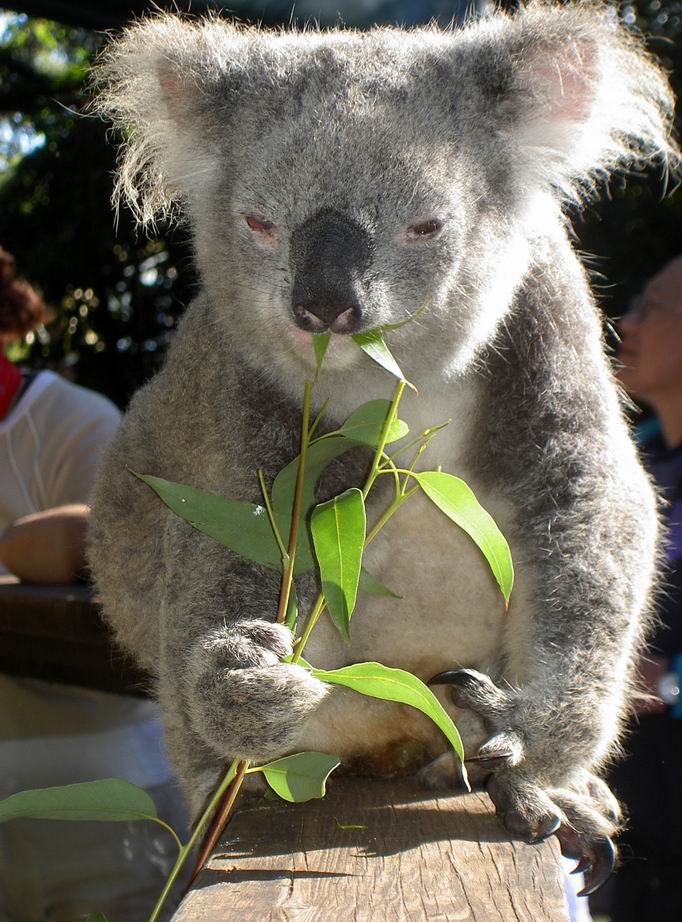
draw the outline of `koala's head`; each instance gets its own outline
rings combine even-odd
[[[394,334],[410,342],[410,351],[453,370],[463,367],[496,329],[532,256],[534,242],[556,229],[565,201],[580,201],[605,171],[672,154],[669,138],[672,102],[665,78],[636,42],[601,9],[583,4],[567,8],[535,3],[514,18],[498,15],[459,31],[413,30],[267,32],[235,26],[216,19],[190,23],[167,15],[138,23],[109,48],[99,68],[100,110],[129,133],[121,160],[118,189],[144,224],[177,207],[192,227],[200,272],[219,324],[269,367],[286,374],[313,361],[309,334],[330,329],[334,334],[328,360],[332,367],[345,368],[360,357],[348,334],[401,320],[429,304],[420,319]]]

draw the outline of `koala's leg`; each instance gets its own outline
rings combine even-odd
[[[535,728],[525,711],[528,706],[536,710],[536,726],[541,723],[542,703],[530,705],[524,702],[519,689],[497,687],[489,677],[471,669],[450,670],[433,678],[432,684],[448,683],[455,706],[473,710],[482,720],[488,735],[475,756],[466,760],[479,776],[487,777],[487,790],[508,832],[534,844],[553,834],[558,836],[563,853],[579,862],[578,869],[586,872],[586,882],[582,894],[589,894],[602,885],[613,869],[615,861],[615,850],[611,838],[617,829],[620,813],[617,803],[604,782],[591,773],[565,761],[567,754],[557,747],[554,768],[548,761],[545,749],[549,732],[541,746],[534,746],[530,734]],[[422,781],[432,787],[453,771],[454,756],[447,753],[422,771]]]
[[[486,373],[480,413],[472,439],[471,462],[483,485],[505,497],[514,511],[506,528],[519,576],[502,629],[493,679],[475,670],[452,669],[436,679],[450,685],[454,703],[482,719],[487,735],[478,752],[479,766],[489,770],[488,791],[506,827],[529,842],[555,832],[566,854],[589,861],[584,892],[591,892],[606,878],[613,864],[614,849],[610,839],[617,828],[617,812],[602,786],[587,780],[607,760],[620,727],[654,570],[657,525],[655,500],[620,417],[617,398],[602,356],[595,313],[581,277],[568,263],[567,247],[542,266],[542,276],[529,275],[494,348],[480,359]]]

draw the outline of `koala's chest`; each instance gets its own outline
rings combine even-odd
[[[400,598],[388,598],[360,593],[351,622],[351,645],[344,644],[327,618],[315,628],[307,649],[312,662],[331,668],[356,661],[377,660],[387,665],[407,669],[426,680],[438,672],[457,665],[480,666],[494,659],[500,645],[500,631],[504,615],[503,599],[485,559],[475,544],[423,495],[415,494],[392,518],[367,549],[364,560],[365,568]],[[381,510],[372,508],[369,512],[375,519]]]

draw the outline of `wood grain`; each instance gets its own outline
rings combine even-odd
[[[568,919],[556,841],[531,846],[509,840],[485,793],[437,797],[411,783],[336,778],[325,799],[295,806],[251,798],[238,810],[208,864],[173,917],[173,922],[415,922],[422,919],[431,922],[564,922]]]

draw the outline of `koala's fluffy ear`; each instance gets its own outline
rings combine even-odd
[[[531,3],[513,18],[481,25],[482,51],[487,44],[488,64],[501,70],[497,77],[498,115],[517,149],[520,167],[529,171],[528,179],[548,182],[569,201],[579,201],[594,190],[595,182],[614,170],[631,168],[657,160],[665,168],[679,164],[679,151],[671,139],[674,100],[666,75],[643,47],[643,43],[617,22],[616,8],[588,2],[557,6],[540,1]]]
[[[152,224],[157,217],[167,217],[175,204],[200,195],[208,186],[206,174],[217,166],[212,154],[211,121],[205,116],[220,91],[228,106],[230,91],[239,81],[239,59],[248,41],[248,32],[216,19],[191,23],[173,16],[163,15],[142,20],[129,28],[105,49],[93,71],[94,109],[122,131],[125,139],[121,149],[114,196],[116,203],[126,199],[139,223]]]

